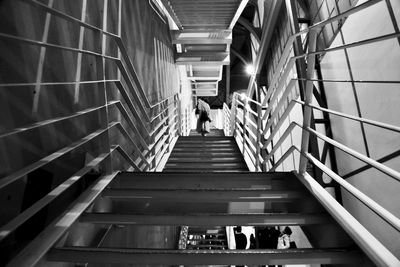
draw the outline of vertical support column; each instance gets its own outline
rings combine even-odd
[[[256,99],[259,104],[261,105],[257,105],[257,112],[258,116],[257,121],[257,153],[257,157],[256,161],[258,165],[256,166],[260,165],[260,168],[262,172],[266,172],[267,171],[266,164],[264,161],[266,157],[266,150],[262,147],[265,142],[265,139],[263,133],[264,129],[263,128],[263,123],[262,119],[263,115],[262,113],[261,98],[261,91],[257,84],[255,84],[256,86]],[[259,163],[259,156],[260,154],[263,161]],[[259,145],[261,142],[262,146]]]
[[[303,116],[303,127],[306,128],[302,130],[301,151],[303,154],[308,152],[310,133],[305,129],[311,126],[311,122],[312,112],[313,112],[312,108],[307,105],[312,104],[313,92],[313,81],[310,80],[314,77],[313,76],[315,64],[315,55],[308,54],[307,59],[307,72],[306,76],[307,82],[306,80],[305,96],[304,103],[305,101]],[[308,53],[313,53],[316,49],[316,42],[317,34],[314,30],[310,30],[309,35],[309,44]],[[302,174],[306,172],[307,168],[307,164],[308,160],[303,156],[301,156],[300,161],[299,168],[299,172]]]
[[[289,20],[292,30],[293,34],[294,34],[300,31],[297,10],[296,4],[298,0],[286,0],[286,4],[287,12]],[[313,78],[312,72],[313,72],[314,65],[312,66],[312,70],[310,70],[310,65],[307,59],[307,65],[304,58],[300,58],[296,60],[296,65],[297,73],[299,78],[304,78],[309,79]],[[318,144],[317,140],[315,136],[309,136],[310,140],[308,142],[311,152],[313,156],[319,159],[319,153]],[[300,36],[297,36],[293,43],[294,51],[295,56],[301,55],[305,53],[302,42]],[[299,88],[300,96],[302,100],[306,102],[306,94],[308,81],[303,80],[298,82]],[[322,172],[318,169],[314,169],[314,175],[317,180],[321,182],[322,180]],[[308,126],[311,126],[311,128],[315,128],[314,117],[311,109],[310,121]],[[311,52],[310,47],[311,31],[309,34],[309,47],[308,52]],[[303,107],[303,116],[306,117],[305,112],[306,114],[305,107]],[[311,71],[311,75],[308,75],[308,71]],[[312,88],[310,97],[312,98]],[[308,152],[308,146],[306,150]],[[316,50],[314,48],[312,51]]]
[[[80,87],[81,73],[82,57],[82,53],[78,53],[77,56],[77,61],[75,77],[75,82],[76,82],[74,90],[74,106],[77,106],[79,102],[79,95]],[[78,49],[83,49],[83,45],[85,28],[86,27],[80,26]],[[81,21],[85,23],[86,16],[87,0],[83,0],[82,2],[81,17]]]
[[[101,109],[101,126],[104,128],[108,128],[108,109],[107,100],[108,102],[106,83],[102,81],[99,85],[99,90],[101,91],[102,99],[102,103],[105,107]],[[97,79],[105,81],[106,79],[106,70],[105,72],[106,65],[106,61],[104,57],[101,58],[97,57],[97,66],[99,67],[97,70]],[[102,30],[107,32],[107,22],[108,4],[108,0],[104,0],[103,11],[103,21]],[[104,152],[110,152],[110,145],[109,130],[105,134],[101,145]],[[104,161],[105,165],[105,173],[108,174],[112,173],[112,154]],[[107,38],[104,34],[100,33],[102,41],[101,44],[102,57],[106,54],[106,38]]]
[[[230,89],[230,65],[226,65],[226,88],[225,93],[226,91],[225,101],[228,106],[229,101]]]
[[[262,118],[261,114],[261,110],[260,105],[257,105],[257,115],[258,115],[256,119],[257,121],[257,129],[256,138],[257,136],[256,143],[256,156],[255,154],[256,160],[256,171],[262,170],[262,168],[260,166],[260,162],[259,157],[261,153],[261,148],[259,144],[261,141],[262,131],[261,118]],[[260,103],[260,99],[259,90],[257,83],[255,81],[254,86],[255,86],[256,100],[259,104]]]
[[[39,102],[41,86],[42,79],[43,73],[44,63],[46,52],[46,47],[42,46],[40,49],[39,59],[37,69],[35,85],[34,92],[34,96],[32,108],[32,112],[35,117],[37,116]],[[50,23],[51,21],[51,13],[47,13],[46,15],[44,27],[43,31],[42,40],[40,40],[44,43],[47,43],[48,36]],[[49,0],[48,5],[48,7],[52,8],[54,1],[55,0]]]
[[[120,39],[121,43],[122,43],[122,5],[122,0],[118,0],[118,23],[117,34]],[[119,68],[117,66],[117,80],[121,82],[122,84],[121,77],[121,72]],[[118,46],[117,47],[118,52],[117,56],[119,61],[122,61],[121,52]],[[117,90],[117,99],[120,100],[121,98],[121,94],[119,90]],[[121,114],[122,113],[118,112],[118,121],[121,121]],[[118,41],[116,40],[115,40],[116,42]]]
[[[247,113],[247,108],[248,102],[247,97],[244,101],[243,106],[243,137],[242,135],[243,139],[243,152],[242,150],[243,156],[245,156],[246,138],[245,140],[246,132],[246,125],[247,121],[246,117]]]

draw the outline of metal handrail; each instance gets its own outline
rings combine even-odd
[[[326,174],[338,183],[350,193],[358,199],[379,216],[400,232],[400,219],[396,217],[391,213],[369,197],[363,193],[341,177],[328,168],[309,153],[305,153],[305,155],[313,164],[319,168]],[[299,151],[297,147],[296,150]]]
[[[0,242],[3,240],[19,227],[21,225],[54,200],[69,188],[77,182],[86,174],[90,172],[93,168],[97,166],[114,152],[118,148],[115,145],[108,153],[104,153],[99,156],[88,163],[81,169],[51,191],[47,195],[43,197],[28,208],[9,221],[8,223],[0,227]]]
[[[400,261],[372,235],[351,215],[335,200],[306,172],[307,162],[320,169],[374,212],[396,230],[400,232],[400,219],[349,183],[307,152],[309,136],[312,135],[340,150],[393,178],[400,182],[400,172],[395,170],[356,151],[318,132],[310,127],[311,115],[312,110],[319,110],[325,113],[364,123],[394,132],[400,132],[400,127],[395,125],[358,117],[311,104],[314,82],[347,82],[381,84],[398,84],[400,81],[366,81],[332,80],[315,79],[312,72],[315,56],[339,50],[351,48],[395,38],[399,38],[400,34],[396,33],[387,34],[322,50],[315,50],[316,30],[328,24],[341,19],[380,2],[380,0],[370,0],[336,16],[312,26],[305,30],[296,33],[290,36],[281,54],[262,103],[243,95],[234,94],[231,113],[236,115],[232,119],[234,123],[229,124],[234,126],[232,131],[243,155],[249,156],[255,167],[259,168],[258,163],[253,161],[258,157],[262,157],[261,164],[268,164],[271,160],[276,161],[268,165],[267,171],[274,171],[296,151],[300,152],[300,164],[297,175],[303,182],[307,181],[307,186],[328,209],[335,218],[340,218],[339,222],[358,244],[376,264],[384,266],[400,266]],[[248,120],[255,114],[248,102],[254,103],[259,107],[263,108],[258,115],[254,117],[260,125],[264,139],[262,148],[254,152],[254,143],[250,139],[258,135],[259,128],[248,127]],[[289,57],[295,38],[303,34],[308,34],[309,49],[305,54]],[[307,58],[308,71],[305,77],[289,77],[295,65],[296,59]],[[291,120],[282,128],[296,104],[303,105],[303,125]],[[306,101],[297,100],[298,96],[290,97],[294,87],[295,82],[304,82]],[[293,142],[288,140],[289,136],[298,125],[302,131],[302,139],[301,148],[297,147]],[[282,151],[279,159],[273,158],[277,151],[286,141],[293,144],[286,151]],[[271,151],[263,157],[260,151],[266,151],[267,147]],[[243,106],[243,114],[237,111],[237,105]],[[379,251],[374,247],[372,242],[377,242]],[[278,140],[274,139],[278,133]]]
[[[13,266],[17,267],[24,266],[34,266],[45,254],[66,232],[70,228],[101,193],[113,180],[119,172],[115,172],[101,176],[94,184],[74,201],[71,209],[65,212],[55,220],[44,230],[40,236],[30,243],[28,245],[19,255],[19,257],[15,257],[7,266]]]
[[[307,104],[307,106],[334,115],[353,120],[371,125],[381,128],[396,132],[400,132],[400,127],[398,126],[393,125],[372,120],[368,119],[362,118],[344,113],[325,108],[324,108],[309,104]],[[294,101],[302,105],[306,105],[303,101],[295,100]]]
[[[76,23],[85,28],[98,31],[107,36],[114,38],[122,58],[111,56],[88,50],[49,43],[4,33],[0,33],[0,39],[12,40],[20,43],[42,47],[47,47],[80,54],[84,54],[116,62],[117,68],[123,76],[129,89],[129,92],[120,79],[110,79],[83,81],[70,81],[23,83],[2,83],[0,87],[58,86],[112,83],[115,84],[126,104],[124,104],[119,100],[109,101],[104,105],[92,108],[88,108],[63,117],[58,117],[16,128],[1,134],[0,138],[6,138],[22,133],[76,118],[114,107],[121,113],[129,127],[135,134],[134,140],[120,121],[110,123],[102,128],[88,134],[58,150],[49,154],[38,160],[0,179],[0,189],[20,180],[28,174],[48,164],[73,151],[82,147],[90,142],[116,128],[128,142],[133,151],[134,159],[120,145],[110,145],[106,152],[101,154],[84,166],[72,176],[63,182],[42,198],[0,227],[0,242],[6,238],[38,212],[51,203],[61,194],[70,188],[94,167],[106,160],[110,160],[112,154],[117,151],[135,171],[155,170],[160,163],[162,157],[169,148],[170,135],[176,136],[178,124],[176,120],[178,111],[176,105],[178,101],[177,94],[172,95],[152,104],[148,100],[120,36],[105,31],[34,0],[20,0],[41,8],[45,11],[65,20]],[[48,229],[53,232],[39,245],[31,245],[22,252],[39,249],[39,252],[22,260],[37,262],[43,255],[72,224],[79,214],[72,210],[73,214],[64,214],[68,224],[63,224],[64,228],[60,230],[57,225],[51,224]],[[107,175],[100,178],[99,183],[93,185],[91,190],[87,190],[78,200],[89,197],[79,205],[79,212],[83,212],[88,207],[104,188],[116,176],[117,172],[110,173],[111,170],[106,170]],[[18,259],[14,259],[9,265],[15,264],[19,267]],[[149,128],[147,124],[156,124]],[[43,244],[48,249],[43,249]]]
[[[43,9],[44,11],[63,19],[73,23],[77,23],[80,26],[98,32],[114,39],[120,50],[121,54],[125,59],[127,64],[130,71],[135,74],[133,77],[136,83],[139,88],[139,92],[145,103],[148,108],[153,108],[163,103],[166,99],[161,100],[153,104],[150,103],[147,97],[144,93],[143,87],[140,82],[137,78],[136,71],[129,57],[126,49],[122,41],[121,37],[117,35],[104,30],[97,27],[84,22],[78,19],[46,5],[35,0],[18,0],[32,5],[39,8]],[[111,57],[105,56],[105,57],[109,59],[117,60],[117,62],[120,62],[119,59]],[[99,56],[104,56],[104,55],[99,54]]]

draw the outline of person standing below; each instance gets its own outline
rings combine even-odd
[[[286,249],[290,248],[290,240],[291,242],[290,236],[292,233],[292,229],[291,231],[290,227],[286,226],[279,236],[278,241],[277,249]]]
[[[291,241],[290,236],[292,233],[292,229],[291,231],[290,227],[286,226],[279,236],[278,241],[277,249],[289,249]],[[278,267],[282,267],[282,265],[278,265]]]
[[[196,131],[202,135],[203,136],[210,132],[210,121],[211,123],[210,114],[210,107],[207,102],[201,99],[198,99],[196,108],[195,113],[198,117]]]
[[[247,238],[245,234],[243,233],[242,232],[242,228],[241,226],[237,226],[236,228],[235,226],[235,237],[236,249],[246,249],[247,245]]]
[[[234,228],[235,241],[236,245],[236,249],[246,249],[247,245],[247,238],[245,234],[243,233],[242,232],[242,227],[240,226],[238,226]],[[245,267],[242,265],[236,265],[236,267]]]

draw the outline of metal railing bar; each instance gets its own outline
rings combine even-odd
[[[0,189],[20,179],[29,173],[51,162],[85,144],[97,137],[105,133],[115,126],[115,123],[108,126],[107,128],[98,130],[75,142],[35,162],[29,165],[24,167],[17,171],[7,176],[0,179]]]
[[[253,115],[258,116],[257,112],[253,111],[248,105],[246,108],[247,112],[248,111],[253,114]],[[247,115],[248,117],[248,114]]]
[[[136,114],[132,114],[136,117],[141,119],[139,119],[138,119],[142,125],[142,127],[146,128],[147,133],[148,132],[147,127],[148,124],[143,121],[150,122],[150,117],[146,114],[149,113],[145,109],[140,100],[136,94],[136,92],[131,86],[130,91],[133,92],[133,95],[135,102],[139,104],[137,105],[140,111],[141,112],[139,113],[135,107],[134,103],[121,81],[119,81],[115,83],[119,91],[123,97],[125,101],[133,113],[138,113]],[[129,84],[129,81],[127,77],[127,75],[126,70],[119,68],[121,72],[122,75]],[[145,117],[144,118],[140,118],[140,113],[141,115]]]
[[[164,99],[160,102],[153,105],[151,105],[144,92],[143,87],[138,77],[137,72],[133,64],[130,59],[127,51],[121,39],[117,38],[118,39],[115,39],[121,53],[122,57],[123,57],[129,71],[131,71],[126,73],[131,77],[127,79],[133,78],[133,82],[138,88],[139,93],[141,97],[144,101],[146,107],[151,108],[152,108],[156,106],[165,101]]]
[[[54,118],[52,119],[46,120],[36,123],[22,127],[16,128],[9,132],[0,135],[0,139],[3,138],[8,137],[12,135],[21,133],[27,131],[33,130],[38,128],[52,124],[66,120],[75,118],[83,115],[87,115],[89,113],[100,110],[101,109],[106,107],[104,106],[98,106],[100,107],[91,108],[80,111],[68,116]],[[116,104],[116,102],[109,102],[107,106],[111,106]]]
[[[292,154],[297,148],[298,147],[294,146],[294,145],[290,147],[281,157],[281,158],[277,161],[276,162],[269,171],[272,172],[274,172],[278,166],[284,162],[290,154]]]
[[[250,128],[249,125],[245,125],[246,129],[246,130],[249,134],[249,136],[250,134],[252,138],[254,138],[255,143],[257,139],[257,135],[254,133],[253,132]]]
[[[305,128],[300,125],[296,123],[298,126],[308,131],[324,141],[329,143],[337,148],[350,155],[370,165],[391,177],[399,181],[400,181],[400,173],[374,160],[348,147],[336,141],[321,134],[314,130],[309,127]]]
[[[238,114],[236,117],[236,121],[238,121],[243,124],[244,123],[243,120],[243,112],[240,117]]]
[[[296,60],[292,57],[288,60],[288,62],[283,71],[282,75],[277,77],[277,80],[275,80],[273,85],[272,82],[268,90],[270,90],[271,94],[269,95],[271,98],[272,93],[276,94],[280,92],[280,90],[284,90],[280,88],[282,88],[284,83],[286,82],[289,75],[293,69],[293,68],[295,65]],[[267,103],[267,101],[270,99],[265,98],[263,104],[264,107]],[[276,88],[275,86],[276,84]]]
[[[137,128],[135,124],[132,120],[128,112],[120,101],[117,102],[116,105],[119,110],[124,117],[126,121],[134,132],[135,134],[138,138],[140,143],[144,148],[144,149],[148,149],[148,144],[141,134]]]
[[[94,167],[101,163],[105,159],[115,150],[114,146],[109,152],[101,154],[99,156],[88,163],[81,169],[51,191],[50,192],[14,218],[0,228],[0,242],[1,242],[21,225],[50,203],[73,185],[78,181]]]
[[[243,146],[241,144],[243,143],[243,139],[241,135],[236,135],[235,138],[236,138],[235,140],[239,148],[239,149],[244,156]]]
[[[62,12],[56,9],[48,7],[48,6],[39,2],[35,0],[19,0],[24,2],[40,8],[53,15],[57,16],[70,22],[76,23],[80,26],[84,27],[88,29],[100,32],[111,37],[118,38],[119,38],[119,36],[115,34],[102,30],[102,29],[84,22],[79,19]]]
[[[306,29],[302,30],[298,32],[293,35],[295,37],[307,33],[311,30],[324,27],[324,26],[333,22],[349,16],[362,10],[378,3],[383,0],[370,0],[366,2],[350,9],[342,13],[330,18],[310,26]]]
[[[68,21],[76,23],[85,28],[97,31],[110,37],[114,38],[117,44],[122,56],[124,57],[129,69],[136,77],[133,77],[135,81],[140,88],[139,92],[144,100],[147,107],[152,108],[164,102],[165,99],[158,102],[154,104],[150,104],[144,92],[143,87],[137,77],[137,73],[132,63],[125,47],[120,36],[103,30],[99,28],[84,22],[76,18],[66,14],[53,8],[51,8],[41,3],[34,0],[19,0],[31,4],[36,5],[36,6],[45,10],[45,11]]]
[[[134,104],[126,90],[121,82],[116,82],[118,83],[115,83],[123,98],[128,107],[136,121],[140,126],[140,128],[146,131],[147,135],[150,135],[150,133],[148,129],[148,120],[144,121],[142,117],[140,117],[139,112],[136,108]],[[144,112],[143,109],[142,112]]]
[[[237,123],[239,122],[236,122],[237,127],[235,128],[238,130],[243,134],[243,130],[241,126]]]
[[[376,121],[368,119],[362,118],[344,113],[324,108],[313,105],[306,105],[312,108],[320,110],[327,113],[342,117],[361,122],[378,127],[397,132],[400,132],[400,127],[389,124],[383,123]],[[304,101],[294,100],[296,102],[302,105],[305,105]]]
[[[248,101],[252,102],[259,106],[261,106],[261,103],[255,100],[250,98],[246,95],[238,94],[237,92],[233,92],[235,93],[233,94],[237,96],[235,97],[244,98]],[[224,104],[226,105],[225,102]]]
[[[142,169],[138,167],[140,161],[139,157],[136,161],[136,162],[130,157],[122,147],[118,146],[117,147],[118,152],[122,155],[121,156],[135,169],[133,170],[142,171]]]
[[[134,82],[139,89],[139,93],[144,101],[147,108],[153,108],[163,103],[171,98],[175,97],[176,94],[169,96],[164,99],[157,102],[153,104],[151,104],[144,92],[143,87],[139,79],[135,68],[129,56],[125,46],[120,37],[117,38],[115,38],[115,40],[123,57],[125,62],[127,65],[129,71],[131,71],[127,73],[133,78]]]
[[[158,155],[160,155],[158,159],[156,157],[156,161],[154,162],[156,162],[155,166],[156,165],[154,169],[156,170],[160,164],[164,155],[169,147],[168,143],[167,145],[165,145],[162,149],[161,153]],[[165,144],[165,141],[164,142]]]
[[[117,65],[121,65],[120,70],[122,70],[122,74],[126,72],[125,79],[129,81],[130,81],[129,75],[126,71],[124,67],[122,65],[123,65],[119,59],[114,57],[100,54],[92,51],[75,48],[58,45],[43,42],[16,36],[3,33],[0,33],[0,38],[10,39],[16,41],[17,41],[31,45],[35,45],[44,47],[53,48],[59,49],[72,52],[85,54],[93,56],[100,57],[107,59],[116,61]],[[153,105],[148,104],[149,107],[153,107],[158,105],[162,103],[173,96],[170,97],[165,99]],[[144,95],[143,90],[139,90],[140,95]],[[144,115],[148,118],[147,112],[143,111]],[[146,97],[144,102],[149,103]],[[140,103],[142,102],[138,100],[139,104]],[[70,83],[73,84],[77,84],[75,83]],[[136,90],[132,91],[136,92]],[[141,104],[140,107],[142,108]]]
[[[295,61],[290,57],[289,58],[289,53],[291,52],[293,48],[292,44],[295,38],[294,36],[290,36],[287,42],[280,58],[274,74],[270,84],[267,90],[267,93],[261,106],[265,106],[271,95],[274,91],[274,87],[277,82],[277,81],[283,79],[280,77],[287,77],[288,73],[290,72],[286,69],[291,69],[293,66]],[[285,64],[287,64],[286,65],[285,69],[281,70]]]
[[[302,175],[296,174],[299,179],[318,200],[352,238],[375,263],[378,266],[400,266],[400,261],[381,243],[356,219],[342,206],[338,203],[334,197],[328,192],[312,177],[306,172]]]
[[[346,179],[357,174],[365,171],[373,167],[369,165],[365,165],[365,166],[359,168],[346,174],[342,175],[342,179]],[[381,163],[385,163],[385,162],[400,156],[400,150],[395,151],[379,159],[377,159],[377,162]]]
[[[392,34],[388,34],[377,37],[367,39],[347,44],[335,47],[322,50],[318,50],[314,52],[306,53],[303,54],[292,58],[297,59],[303,58],[307,56],[317,55],[336,51],[351,48],[360,46],[377,42],[379,42],[391,39],[400,37],[400,33],[390,33]]]
[[[146,165],[150,165],[149,164],[137,145],[136,145],[135,141],[129,134],[120,122],[116,122],[116,126],[124,137],[129,140],[134,149],[134,150],[143,161],[144,163],[145,161]]]
[[[289,135],[292,132],[293,128],[297,125],[292,122],[291,122],[287,129],[285,131],[281,136],[279,140],[274,145],[270,152],[268,154],[263,161],[263,165],[264,164],[273,156],[275,152],[280,146],[283,142]]]
[[[246,134],[245,139],[247,146],[245,147],[251,148],[252,151],[250,152],[256,153],[256,148],[252,143],[252,142]]]
[[[119,59],[117,58],[105,55],[91,51],[80,49],[58,45],[47,43],[40,41],[33,40],[26,38],[16,36],[3,33],[0,33],[0,39],[7,39],[15,41],[19,41],[19,42],[27,44],[32,45],[50,48],[54,48],[58,49],[72,52],[85,54],[97,57],[100,57],[111,60],[118,61]]]
[[[166,135],[162,135],[162,138],[158,139],[157,143],[155,147],[155,152],[160,151],[161,147],[165,144],[165,142],[168,138],[168,136]],[[152,162],[154,159],[156,162],[156,163],[153,169],[154,170],[158,164],[157,163],[157,155],[160,153],[156,153],[150,157],[149,161]]]
[[[275,106],[275,110],[280,109],[283,104],[285,103],[287,96],[291,93],[294,86],[295,85],[295,81],[292,79],[291,79],[288,85],[285,89],[285,90],[282,94],[276,107]],[[277,99],[279,94],[277,93],[275,93],[271,99],[267,108],[263,116],[262,115],[262,120],[265,120],[272,110],[273,108],[274,103]]]
[[[264,147],[265,149],[266,147],[272,139],[271,137],[273,137],[276,133],[277,129],[279,128],[290,113],[296,103],[292,100],[289,104],[285,111],[280,118],[278,122],[274,127],[274,128],[269,137],[264,144],[265,144]],[[275,119],[279,114],[279,110],[276,110],[271,117],[266,127],[264,128],[263,135],[265,135],[272,125]]]
[[[150,153],[151,151],[157,144],[160,140],[161,138],[169,127],[171,125],[164,125],[158,134],[154,137],[155,141],[150,145],[149,146],[149,150],[146,155],[147,157],[149,152]],[[175,114],[172,118],[172,120],[175,120],[177,118],[177,114]],[[159,124],[158,128],[159,127],[163,125],[164,124]],[[169,118],[167,117],[163,119],[165,120]],[[175,121],[173,125],[177,124],[176,123]],[[149,162],[151,162],[150,160]]]
[[[359,200],[380,217],[388,223],[398,231],[400,231],[400,219],[395,216],[387,210],[365,194],[356,188],[331,170],[314,157],[308,153],[301,153],[306,157],[316,166],[320,169],[339,184],[347,191]]]
[[[166,121],[166,120],[171,119],[171,117],[169,117],[173,114],[169,114],[169,116],[164,117],[154,128],[154,129],[150,134],[151,137],[153,137],[153,136]],[[174,107],[174,108],[171,113],[175,114],[173,115],[172,119],[175,119],[177,111],[177,107]],[[164,112],[167,110],[162,111]]]
[[[239,104],[242,105],[244,108],[244,103],[239,99],[237,97],[236,101],[238,106]]]
[[[176,102],[171,102],[169,103],[168,103],[167,107],[166,107],[160,111],[159,112],[158,114],[153,117],[152,116],[151,122],[152,122],[160,116],[166,111],[170,108],[170,106],[174,104]]]
[[[245,146],[245,153],[247,153],[248,157],[249,157],[254,168],[257,169],[257,165],[256,160],[253,154],[251,152],[253,151],[249,151],[247,146],[246,148]]]
[[[109,80],[92,80],[84,81],[64,82],[50,82],[30,83],[6,83],[0,84],[0,87],[16,87],[33,86],[37,85],[44,86],[55,86],[68,85],[85,84],[89,84],[104,83],[102,82],[108,83],[117,82],[118,80],[111,79]]]
[[[390,80],[392,81],[388,81],[370,80],[353,80],[327,79],[314,79],[298,78],[294,78],[294,80],[303,81],[313,81],[318,82],[337,83],[371,83],[376,84],[374,83],[381,84],[395,84],[400,83],[400,81]]]
[[[278,77],[281,81],[287,79],[281,79],[287,76],[293,66],[296,59],[304,57],[308,55],[307,53],[296,57],[292,57],[288,60],[286,58],[291,50],[293,41],[295,37],[308,32],[314,28],[321,27],[331,22],[326,21],[334,21],[347,16],[358,11],[376,3],[382,0],[375,1],[371,0],[339,15],[327,20],[314,25],[289,37],[284,50],[277,66],[275,74],[272,79],[270,85],[267,90],[267,95],[262,104],[262,106],[266,105],[270,95],[274,91],[273,89],[276,84]],[[311,55],[324,53],[338,50],[337,48],[333,48],[322,51],[317,51],[309,54]],[[391,38],[396,38],[400,35],[395,33],[387,35],[380,41]],[[362,41],[360,42],[365,42],[370,41],[367,43],[375,42],[377,41],[375,37],[367,40]],[[287,62],[286,66],[283,71],[283,73],[280,77],[282,66]],[[355,42],[357,43],[353,43],[353,46],[365,44],[365,43]],[[350,45],[342,46],[342,49],[352,47]],[[382,38],[381,36],[377,38]],[[281,86],[277,86],[278,88]]]
[[[169,147],[169,143],[166,142],[170,135],[171,136],[175,136],[175,135],[177,132],[177,122],[173,123],[169,129],[173,129],[168,135],[164,135],[164,136],[156,149],[158,152],[162,147],[161,153],[158,153],[158,160],[156,157],[156,164],[155,168],[159,165],[161,161],[163,156],[164,156],[165,152]]]
[[[254,122],[252,117],[250,117],[250,116],[247,112],[246,117],[246,123],[247,121],[246,125],[250,124],[256,128],[257,128],[257,124]]]
[[[66,211],[49,225],[40,235],[27,245],[28,246],[12,260],[8,265],[9,267],[32,266],[38,263],[48,250],[52,248],[54,245],[81,215],[92,203],[111,182],[118,173],[117,171],[110,174],[102,176],[89,188],[74,201],[72,208]]]

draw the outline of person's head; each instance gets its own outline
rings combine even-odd
[[[243,232],[242,231],[242,227],[241,226],[237,226],[236,228],[236,232],[239,233]]]
[[[292,231],[290,227],[286,226],[283,231],[284,234],[291,235],[292,233]]]

